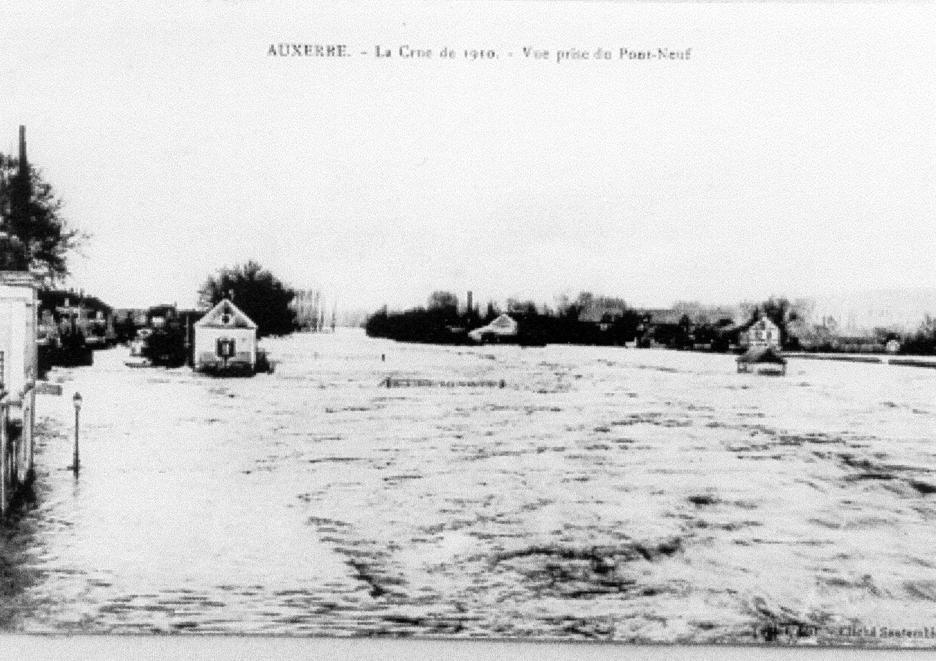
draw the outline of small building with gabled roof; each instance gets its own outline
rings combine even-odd
[[[254,373],[257,360],[257,325],[228,299],[224,299],[194,324],[193,365],[195,370],[201,372],[235,372]]]
[[[518,322],[506,313],[503,313],[486,325],[475,329],[468,333],[469,338],[476,342],[495,341],[500,338],[517,336],[518,332]]]
[[[779,351],[781,348],[781,333],[779,327],[768,318],[762,315],[757,321],[750,325],[740,338],[742,346],[749,348],[771,348]]]

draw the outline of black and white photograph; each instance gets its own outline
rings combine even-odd
[[[936,5],[932,3],[547,1],[331,2],[176,0],[157,4],[9,0],[0,11],[0,629],[3,640],[105,645],[115,640],[174,645],[280,640],[303,648],[332,639],[425,657],[419,645],[530,644],[526,656],[570,653],[591,642],[592,652],[673,651],[936,648]]]

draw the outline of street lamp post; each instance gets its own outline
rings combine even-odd
[[[73,397],[73,403],[75,411],[74,449],[73,454],[73,463],[72,467],[74,473],[77,477],[79,470],[79,414],[82,403],[82,396],[76,391]]]

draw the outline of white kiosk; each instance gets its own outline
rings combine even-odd
[[[13,493],[19,485],[27,483],[32,477],[33,471],[35,386],[38,375],[38,359],[36,338],[38,306],[37,299],[38,282],[27,271],[0,271],[0,514],[5,513]]]
[[[253,375],[257,364],[257,325],[227,298],[220,302],[194,325],[194,371],[221,375],[230,374]]]

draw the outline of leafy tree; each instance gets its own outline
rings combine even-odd
[[[533,301],[529,300],[524,301],[516,298],[509,298],[507,302],[507,310],[509,314],[524,315],[530,316],[537,314],[537,310],[536,305]]]
[[[0,230],[12,238],[3,242],[4,253],[14,249],[22,254],[15,257],[6,254],[3,261],[7,263],[19,262],[44,278],[49,286],[63,279],[68,274],[67,259],[69,254],[81,246],[88,237],[85,233],[71,227],[62,215],[63,204],[49,183],[44,180],[40,171],[28,164],[21,173],[19,159],[0,154]]]
[[[690,335],[693,328],[693,324],[690,318],[687,314],[683,314],[678,321],[677,324],[681,333],[686,336]]]
[[[936,319],[927,313],[919,328],[915,333],[904,338],[901,349],[901,353],[911,354],[928,355],[936,353]]]
[[[28,263],[26,258],[26,254],[23,242],[17,238],[0,229],[0,271],[24,271],[28,270]]]
[[[642,320],[642,316],[635,310],[626,308],[618,314],[613,314],[613,319],[612,330],[617,343],[622,344],[633,341],[637,338],[638,330]]]
[[[285,285],[270,272],[254,261],[249,261],[245,264],[222,268],[215,276],[209,278],[199,290],[200,302],[203,307],[211,307],[227,297],[257,324],[259,337],[271,335],[283,335],[291,333],[294,328],[295,311],[290,304],[295,295],[294,290]]]
[[[429,297],[427,307],[431,310],[457,310],[458,300],[455,294],[445,291],[434,291]]]
[[[583,291],[579,293],[575,303],[580,312],[587,313],[591,311],[595,302],[595,297],[591,292]]]
[[[560,303],[559,312],[559,318],[568,321],[578,321],[579,318],[582,312],[581,308],[575,303],[567,300]]]
[[[582,320],[597,321],[609,314],[613,319],[622,315],[629,309],[624,300],[618,297],[610,297],[602,295],[597,295],[587,291],[581,291],[573,302],[568,296],[562,295],[557,299],[560,318],[571,320]]]

